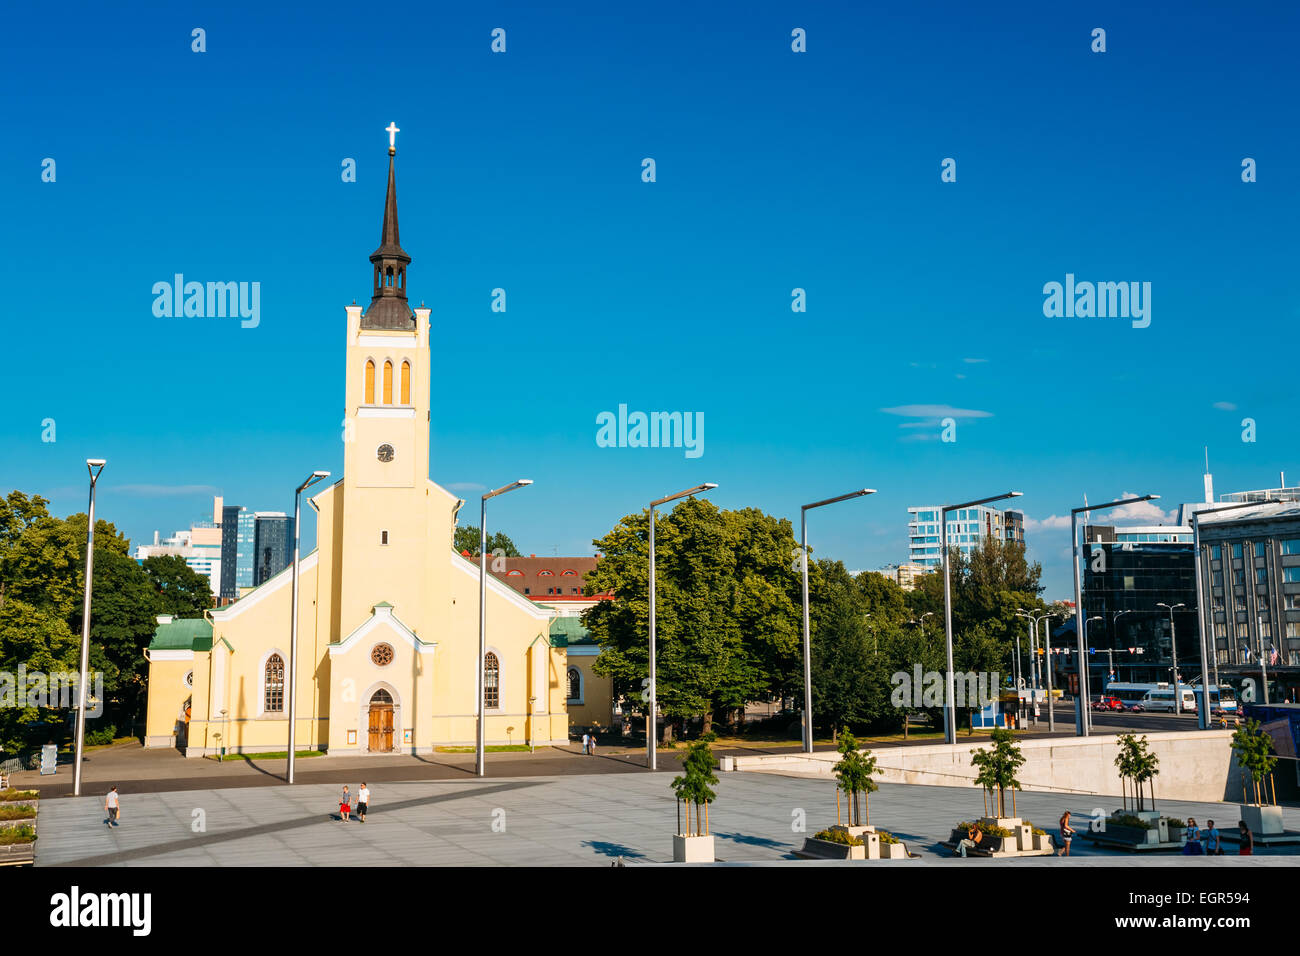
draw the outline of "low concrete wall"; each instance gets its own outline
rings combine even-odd
[[[1238,801],[1241,796],[1241,777],[1230,747],[1232,732],[1222,730],[1145,734],[1150,750],[1159,757],[1159,773],[1155,780],[1155,798],[1201,801]],[[1017,741],[1026,760],[1017,775],[1025,791],[1034,790],[1119,795],[1122,786],[1114,764],[1119,749],[1116,735],[1087,737],[1026,739]],[[986,740],[967,743],[885,747],[874,750],[880,772],[877,781],[947,786],[972,786],[976,771],[969,763],[973,750],[991,745]],[[807,776],[833,776],[833,766],[840,756],[834,752],[737,756],[736,770]]]

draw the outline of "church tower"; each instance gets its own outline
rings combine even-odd
[[[345,414],[344,499],[341,552],[348,564],[361,563],[371,572],[392,568],[391,581],[403,580],[422,568],[425,528],[411,527],[411,516],[426,513],[429,470],[430,370],[429,347],[429,308],[411,308],[406,297],[410,257],[400,246],[395,174],[395,124],[390,124],[389,168],[379,247],[370,255],[374,294],[364,313],[359,306],[347,307]],[[342,570],[344,622],[354,614],[368,614],[375,595],[349,595],[349,579],[370,578],[370,573],[357,575]],[[396,604],[398,594],[386,598]]]

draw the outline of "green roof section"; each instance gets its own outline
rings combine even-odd
[[[553,646],[565,646],[579,644],[596,644],[587,629],[583,626],[580,617],[556,617],[551,620],[550,627],[550,635]]]
[[[149,650],[182,650],[207,651],[211,649],[213,630],[211,622],[204,618],[193,618],[189,619],[176,619],[166,624],[159,624],[149,645]]]

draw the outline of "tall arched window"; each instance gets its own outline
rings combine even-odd
[[[392,405],[393,375],[393,366],[391,361],[385,361],[383,372],[383,403],[386,405]]]
[[[581,672],[575,667],[570,667],[567,672],[567,681],[568,685],[567,698],[568,702],[574,702],[582,700],[582,691]]]
[[[270,713],[284,711],[284,660],[277,654],[272,654],[265,665],[264,684],[264,711]]]
[[[364,399],[364,404],[374,404],[375,388],[375,365],[373,360],[367,360],[365,368]]]
[[[402,405],[410,405],[410,378],[411,370],[409,362],[403,361],[401,368],[400,391]]]
[[[485,655],[484,668],[484,708],[500,708],[500,670],[497,656],[490,652]]]

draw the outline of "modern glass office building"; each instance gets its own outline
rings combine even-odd
[[[241,506],[224,506],[222,510],[221,575],[222,587],[220,598],[230,600],[238,598],[240,589],[254,587],[255,513]]]
[[[1180,678],[1184,683],[1200,675],[1199,631],[1197,627],[1194,558],[1190,529],[1173,526],[1119,529],[1102,526],[1085,527],[1081,574],[1090,688],[1098,692],[1111,680],[1142,683],[1173,680],[1173,635],[1177,640],[1177,660]],[[1059,653],[1072,671],[1077,648],[1073,618],[1056,630],[1069,652]],[[1172,626],[1169,607],[1173,607]]]
[[[291,538],[292,528],[289,517],[284,512],[255,512],[255,521],[253,557],[253,586],[259,586],[287,566],[291,558]]]
[[[1024,515],[1017,511],[1002,511],[984,505],[951,511],[948,515],[948,546],[958,548],[968,557],[984,537],[992,536],[1004,540],[1024,543]],[[909,518],[909,562],[929,570],[942,567],[942,550],[940,524],[941,506],[917,506],[908,508]]]

